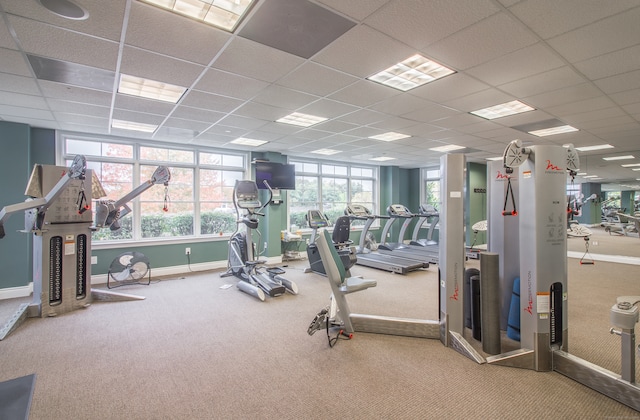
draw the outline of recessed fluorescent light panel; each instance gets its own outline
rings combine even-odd
[[[129,130],[138,131],[149,133],[154,132],[158,126],[156,125],[147,124],[128,121],[113,119],[111,126],[113,128]]]
[[[232,33],[246,14],[255,0],[140,0],[144,2],[205,23]]]
[[[410,135],[403,134],[395,132],[386,132],[388,133],[378,134],[380,135],[370,136],[369,138],[388,142],[406,138],[411,137]]]
[[[534,136],[542,137],[565,133],[578,131],[578,129],[569,125],[560,126],[544,129],[532,131],[529,131],[529,134],[536,135]]]
[[[407,91],[451,74],[455,73],[455,71],[428,59],[418,54],[417,54],[397,64],[369,77],[368,80],[374,81],[397,89],[403,91]]]
[[[370,160],[374,161],[378,161],[380,162],[393,160],[396,159],[392,157],[380,156],[382,157],[371,158]]]
[[[470,112],[470,113],[486,119],[490,120],[502,117],[513,115],[530,111],[535,109],[517,100],[513,101],[509,102],[478,110]]]
[[[632,171],[640,171],[640,168],[633,168]]]
[[[121,74],[118,90],[119,93],[157,100],[176,104],[185,92],[186,88],[161,82],[129,75]]]
[[[622,164],[621,166],[626,168],[631,167],[635,167],[640,166],[640,163],[636,163],[632,164]]]
[[[632,155],[626,155],[622,156],[617,156],[607,157],[603,157],[603,160],[608,161],[625,160],[634,159],[636,158]]]
[[[604,144],[600,145],[589,146],[579,147],[574,148],[578,151],[583,151],[581,152],[600,150],[612,148],[614,148],[615,147],[609,144]]]
[[[582,177],[586,179],[594,178],[598,178],[598,176],[596,175],[586,175]]]
[[[295,112],[275,121],[277,122],[289,124],[304,127],[308,127],[319,123],[327,120],[327,118],[319,117],[301,113]]]
[[[253,146],[255,147],[268,143],[267,141],[254,139],[246,138],[241,138],[243,137],[232,140],[230,143],[241,145],[249,146]]]
[[[317,150],[311,151],[311,153],[323,155],[333,155],[341,152],[339,150],[329,149],[319,149]]]
[[[431,148],[428,150],[439,152],[448,152],[463,149],[467,148],[463,146],[453,145],[444,145],[446,146],[441,146],[433,148]]]
[[[501,156],[496,157],[486,158],[487,161],[494,161],[503,160],[503,157]]]

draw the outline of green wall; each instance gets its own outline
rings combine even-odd
[[[27,125],[0,121],[0,180],[2,187],[0,197],[0,209],[8,205],[16,204],[24,202],[26,197],[24,193],[31,171],[30,157],[30,129]],[[0,288],[6,288],[26,286],[30,281],[31,266],[30,261],[31,250],[30,243],[30,234],[17,232],[19,230],[24,230],[24,214],[20,212],[11,215],[4,225],[6,236],[0,240]]]

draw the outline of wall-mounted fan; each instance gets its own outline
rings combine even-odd
[[[129,284],[150,284],[151,276],[149,260],[143,253],[135,252],[126,252],[120,255],[113,260],[109,268],[107,282],[107,286],[109,289]]]

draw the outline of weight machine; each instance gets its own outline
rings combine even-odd
[[[30,197],[25,202],[6,206],[0,211],[0,238],[5,237],[4,222],[14,213],[25,212],[25,228],[22,232],[33,234],[33,300],[31,304],[23,304],[0,331],[0,341],[28,317],[39,317],[54,316],[89,306],[93,300],[137,300],[145,298],[101,290],[91,290],[90,266],[91,246],[91,232],[106,226],[117,231],[119,218],[130,210],[126,203],[159,182],[167,186],[171,175],[167,167],[158,167],[151,180],[144,183],[118,201],[102,200],[97,202],[96,223],[92,226],[92,194],[101,197],[106,195],[99,181],[87,167],[85,156],[77,155],[68,168],[50,165],[36,165],[33,170],[25,194]]]
[[[635,409],[640,411],[640,389],[635,383],[635,337],[633,329],[638,320],[638,297],[621,297],[611,310],[612,333],[622,336],[623,374],[617,375],[568,353],[568,342],[567,312],[569,297],[567,286],[567,230],[566,175],[576,173],[579,167],[579,157],[571,144],[567,147],[547,145],[538,145],[525,148],[518,139],[508,145],[503,156],[504,166],[513,170],[518,169],[518,180],[521,197],[528,197],[528,204],[519,208],[515,215],[519,216],[520,277],[521,281],[520,317],[521,349],[488,357],[486,363],[545,371],[556,371]]]

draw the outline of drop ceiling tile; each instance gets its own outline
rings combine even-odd
[[[204,65],[208,65],[232,35],[201,22],[172,13],[166,10],[134,0],[131,4],[131,11],[125,39],[126,44],[157,53]]]
[[[246,38],[282,51],[307,59],[314,55],[354,26],[355,22],[313,2],[297,0],[271,0],[260,4],[253,10],[250,18],[239,29],[238,36]]]
[[[422,107],[416,110],[402,115],[402,117],[416,121],[423,122],[428,122],[438,120],[443,118],[452,116],[460,113],[460,111],[454,109],[449,107],[438,105],[433,103],[429,103]]]
[[[371,109],[386,114],[398,116],[418,111],[424,108],[430,107],[432,103],[426,100],[405,93],[401,95],[397,95],[385,100],[379,102],[369,107]]]
[[[391,117],[371,124],[370,126],[376,128],[387,131],[393,131],[400,132],[403,134],[405,134],[403,130],[410,127],[417,125],[416,121],[400,117]]]
[[[552,91],[563,88],[580,84],[586,82],[586,79],[569,66],[565,66],[548,71],[530,76],[519,80],[497,86],[499,89],[511,94],[518,98],[530,96]]]
[[[358,127],[358,125],[338,120],[330,120],[314,125],[314,128],[324,131],[335,133],[340,133],[351,130]]]
[[[564,0],[560,2],[553,0],[538,0],[534,1],[522,1],[509,8],[512,13],[540,36],[545,39],[561,34],[623,11],[638,5],[636,0],[624,0],[608,3],[606,7],[602,7],[602,3],[597,0]],[[550,13],[551,9],[555,13]]]
[[[269,123],[265,120],[248,117],[244,117],[236,114],[231,114],[221,119],[218,123],[222,125],[227,126],[239,128],[243,128],[247,130],[255,130]]]
[[[27,117],[19,116],[12,116],[8,120],[15,123],[19,123],[29,125],[32,127],[55,130],[61,129],[63,128],[61,124],[54,120],[40,120]],[[0,115],[0,120],[4,118]],[[79,131],[86,131],[86,126],[85,129]]]
[[[630,89],[625,91],[610,95],[610,97],[616,104],[621,105],[627,105],[636,103],[640,101],[640,88],[636,89]]]
[[[2,1],[2,8],[9,14],[24,17],[36,21],[42,22],[50,26],[57,26],[71,31],[82,32],[89,34],[95,37],[103,38],[115,41],[119,41],[121,36],[121,30],[125,13],[127,0],[113,0],[109,1],[109,7],[104,7],[104,2],[101,0],[82,0],[80,3],[89,14],[88,18],[84,20],[74,20],[63,18],[54,14],[37,2],[29,4],[33,2],[15,1]]]
[[[564,62],[557,54],[541,42],[535,44],[497,58],[491,61],[467,70],[467,73],[492,86],[496,86],[531,76],[563,66]]]
[[[162,115],[166,115],[172,111],[175,105],[170,103],[143,98],[124,94],[116,94],[115,97],[114,107],[121,109],[126,109],[151,114]]]
[[[330,95],[329,98],[341,102],[363,107],[371,105],[392,97],[400,95],[401,91],[367,80],[360,80]]]
[[[33,78],[25,77],[12,74],[0,73],[0,91],[12,92],[30,95],[39,95],[40,92],[36,83]]]
[[[264,89],[251,100],[254,102],[290,109],[296,109],[306,105],[320,98],[317,96],[311,95],[275,85],[271,85]]]
[[[72,114],[94,116],[105,119],[108,119],[110,114],[110,108],[105,106],[100,106],[83,103],[74,102],[55,99],[48,99],[47,102],[51,108],[56,110],[56,112],[67,114]]]
[[[0,48],[5,49],[16,50],[18,47],[13,37],[9,31],[8,26],[4,24],[0,26]]]
[[[247,130],[239,128],[217,124],[210,127],[204,132],[209,136],[214,136],[214,135],[227,137],[233,139],[241,137],[245,137],[257,139],[264,140],[260,138],[257,138],[247,135]]]
[[[160,125],[164,119],[164,116],[157,115],[131,111],[132,110],[120,109],[117,108],[113,110],[113,119],[117,119],[126,121],[137,122],[147,124]]]
[[[482,82],[463,73],[454,73],[434,82],[423,85],[408,92],[411,95],[426,99],[436,103],[442,103],[487,89],[490,86]]]
[[[345,122],[352,123],[358,125],[367,125],[386,118],[384,114],[374,111],[367,109],[360,109],[351,113],[340,116],[338,119]]]
[[[277,84],[292,89],[303,92],[320,96],[326,96],[358,81],[359,79],[350,75],[310,61],[309,60],[293,71],[277,81]]]
[[[163,127],[169,127],[181,129],[186,130],[190,130],[192,133],[191,137],[194,137],[200,133],[206,131],[211,125],[210,123],[184,119],[176,118],[172,116],[163,123]]]
[[[444,102],[443,105],[464,112],[469,112],[507,102],[511,101],[515,98],[507,94],[496,89],[489,89],[478,92],[459,98]]]
[[[79,114],[62,113],[56,112],[55,115],[55,119],[61,124],[79,124],[91,126],[102,127],[108,127],[109,118],[103,118],[96,116],[79,115]]]
[[[541,94],[523,98],[524,102],[533,107],[540,108],[544,108],[562,105],[577,101],[581,101],[599,96],[601,93],[595,86],[590,83],[583,83],[583,84],[572,86]]]
[[[208,69],[195,86],[194,89],[205,92],[246,100],[252,98],[262,90],[268,86],[266,82],[214,69]]]
[[[191,86],[205,69],[203,66],[187,62],[162,55],[156,54],[133,47],[125,47],[123,51],[120,72],[123,74],[146,78],[156,81],[168,83],[187,88]]]
[[[580,101],[576,101],[561,105],[545,108],[549,113],[557,116],[574,115],[579,113],[583,113],[591,111],[603,110],[615,106],[615,104],[609,98],[602,96],[596,97]]]
[[[500,10],[491,0],[460,0],[453,2],[446,0],[437,0],[429,2],[428,7],[416,7],[415,3],[410,1],[396,0],[379,9],[365,20],[366,24],[416,49],[421,49],[431,44],[457,32],[486,18]]]
[[[292,135],[300,130],[300,128],[292,125],[274,122],[269,122],[260,127],[260,130],[268,133],[279,134],[283,136]]]
[[[4,73],[8,73],[21,76],[31,76],[30,68],[27,63],[23,55],[18,51],[4,48],[0,48],[0,72]]]
[[[348,114],[358,110],[359,108],[350,105],[327,99],[321,99],[297,110],[303,113],[326,118],[336,118],[346,114]]]
[[[301,58],[294,55],[239,37],[233,39],[233,40],[212,65],[213,68],[271,83],[276,81],[289,73],[305,61]]]
[[[594,83],[607,94],[610,94],[627,91],[629,89],[633,89],[640,88],[640,70],[635,70],[627,73],[617,75],[597,80]]]
[[[190,90],[185,95],[181,101],[181,105],[208,110],[228,113],[242,105],[245,101],[226,96],[211,94],[204,92],[194,90]]]
[[[274,121],[291,113],[293,111],[268,105],[261,104],[253,102],[247,102],[236,110],[235,114],[246,117],[254,118],[266,121]]]
[[[361,20],[365,18],[388,2],[388,0],[351,0],[347,2],[340,0],[317,0],[317,3],[322,4],[333,10],[341,13],[357,20]]]
[[[42,90],[45,98],[50,98],[64,100],[101,106],[111,106],[112,97],[111,93],[77,87],[49,81],[39,81],[38,83]]]
[[[314,125],[314,128],[308,128],[300,130],[295,133],[295,137],[297,137],[309,140],[318,140],[323,139],[331,135],[333,133],[322,130],[317,130]]]
[[[0,104],[0,116],[5,119],[10,119],[13,117],[32,118],[40,120],[55,120],[54,115],[48,110],[9,105],[10,104]]]
[[[444,129],[435,125],[429,124],[420,124],[408,127],[404,130],[407,134],[414,136],[426,137],[430,138],[436,133],[444,131]]]
[[[210,124],[214,124],[226,116],[226,113],[224,113],[202,109],[189,107],[185,106],[178,106],[171,115],[172,118],[177,118],[194,121],[202,122]]]
[[[415,54],[415,50],[365,25],[354,28],[313,57],[313,61],[342,71],[358,77],[366,77],[385,69]]]
[[[575,67],[590,79],[595,80],[637,70],[637,57],[640,56],[640,44],[627,48],[575,63]]]
[[[640,26],[638,22],[640,18],[640,7],[614,16],[609,17],[548,40],[549,45],[557,51],[570,62],[576,62],[635,45],[640,39]]]
[[[78,32],[62,29],[37,22],[13,16],[9,16],[9,21],[15,31],[23,49],[27,53],[55,59],[113,71],[116,67],[118,54],[118,43],[85,35]]]
[[[2,104],[19,107],[40,109],[41,110],[48,110],[49,108],[47,104],[43,98],[38,96],[9,92],[3,92],[0,96],[0,104]]]
[[[491,16],[442,40],[435,43],[423,50],[435,60],[456,70],[464,70],[492,60],[538,42],[537,38],[525,27],[519,22],[503,12]]]

